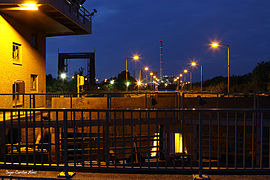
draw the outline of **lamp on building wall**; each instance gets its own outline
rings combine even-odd
[[[30,2],[29,3],[21,4],[20,7],[21,5],[20,10],[38,10],[38,5],[36,3]]]

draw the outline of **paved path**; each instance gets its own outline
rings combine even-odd
[[[154,174],[124,174],[102,173],[95,173],[79,172],[71,179],[74,180],[193,180],[192,175],[174,175]],[[56,179],[59,172],[49,171],[40,171],[18,170],[6,170],[0,169],[0,176],[5,176],[24,177],[45,178],[49,178]],[[270,175],[264,175],[266,176],[258,175],[259,176],[253,175],[225,175],[227,176],[219,175],[211,175],[209,176],[211,180],[266,180],[270,179]]]

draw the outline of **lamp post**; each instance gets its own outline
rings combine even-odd
[[[134,57],[126,57],[126,91],[128,91],[128,85],[129,87],[128,78],[128,59],[131,59],[132,61],[132,59],[136,61],[139,60],[140,57],[137,55],[132,56]]]
[[[184,82],[185,84],[187,80],[185,79],[187,78],[186,75],[188,72],[187,68],[186,70],[185,68],[184,71],[183,71],[185,75],[184,78]]]
[[[147,73],[149,69],[149,67],[146,67],[144,68],[145,72],[145,81],[147,85],[148,82]]]
[[[67,74],[64,72],[60,74],[60,77],[63,81],[63,87],[62,91],[64,94],[64,92],[65,79],[67,78]]]
[[[191,64],[191,66],[196,67],[198,65],[200,65],[201,69],[201,91],[202,93],[203,81],[203,68],[202,64],[198,64],[197,62],[193,61]]]
[[[154,83],[153,79],[154,73],[152,72],[150,72],[150,84],[151,84],[150,89],[151,91],[154,87]]]
[[[180,77],[179,82],[180,80],[179,85],[179,87],[181,83],[181,90],[183,90],[183,88],[182,84],[183,86],[182,81],[183,74],[180,74],[179,77]],[[179,88],[179,90],[180,90],[180,89]]]
[[[226,47],[228,52],[228,78],[227,89],[228,95],[229,97],[230,89],[230,45],[228,44],[222,44],[217,42],[213,42],[210,44],[212,48],[218,48],[220,46]]]

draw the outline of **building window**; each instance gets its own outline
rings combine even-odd
[[[38,91],[38,76],[33,74],[31,74],[30,91],[31,90],[32,91],[36,91],[34,92]]]
[[[13,63],[16,64],[21,64],[21,44],[15,43],[13,41],[13,52],[12,50],[13,54],[12,52]]]
[[[23,94],[25,94],[25,85],[24,81],[21,81],[17,80],[13,85],[13,89],[12,87],[13,93],[13,106],[17,107],[18,106],[22,106],[23,104]]]
[[[32,47],[37,49],[37,35],[36,34],[32,34],[31,36],[30,43]]]

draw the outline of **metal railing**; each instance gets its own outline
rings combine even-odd
[[[73,171],[85,171],[140,172],[140,173],[153,172],[178,173],[253,173],[257,174],[270,173],[270,109],[200,109],[195,110],[169,109],[150,110],[92,109],[1,109],[0,136],[1,141],[0,152],[0,168],[21,168]]]
[[[70,10],[72,10],[72,11],[78,18],[82,23],[85,23],[85,20],[90,21],[91,23],[92,19],[93,14],[92,16],[91,13],[81,5],[73,2],[70,0],[65,0],[66,3],[70,6]]]
[[[67,93],[38,93],[30,94],[32,93],[20,94],[0,94],[0,101],[5,103],[0,104],[0,108],[66,108],[89,109],[126,109],[124,108],[134,109],[138,108],[157,109],[204,108],[260,108],[270,108],[270,104],[268,103],[270,99],[269,93],[262,93],[258,94],[254,93],[246,94],[235,93],[230,95],[229,97],[223,94],[217,93],[198,93],[176,92],[162,92],[120,92],[116,93],[106,92],[73,94]],[[79,101],[83,103],[78,103]]]

